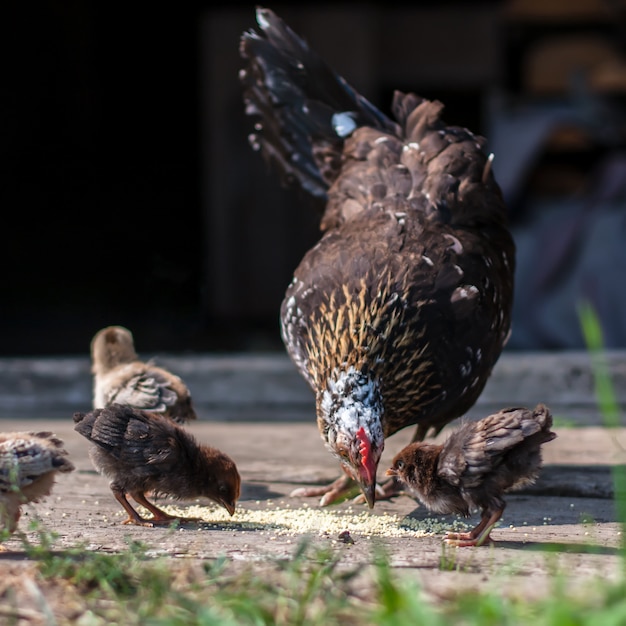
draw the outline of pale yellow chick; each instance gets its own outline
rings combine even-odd
[[[122,326],[109,326],[98,331],[94,336],[91,343],[91,357],[93,380],[93,409],[105,408],[115,403],[162,414],[179,423],[184,423],[197,418],[192,402],[190,391],[182,379],[165,369],[148,362],[141,361],[136,353],[132,333]]]

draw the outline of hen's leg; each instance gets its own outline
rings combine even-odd
[[[290,497],[317,497],[321,496],[320,505],[324,506],[335,503],[352,494],[357,486],[356,482],[345,472],[343,475],[328,485],[320,487],[303,487],[295,489],[290,493]]]
[[[470,531],[463,533],[449,532],[443,540],[446,544],[458,547],[479,546],[494,543],[490,536],[490,532],[501,517],[505,508],[503,507],[493,512],[490,516],[489,511],[484,511],[481,520],[477,526]]]
[[[376,488],[376,501],[389,500],[394,497],[405,495],[409,495],[404,488],[403,484],[397,478],[393,477],[383,484],[377,483]],[[361,493],[354,498],[353,502],[359,504],[366,504],[366,497]]]

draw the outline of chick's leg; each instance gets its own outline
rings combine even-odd
[[[10,506],[1,502],[0,503],[0,530],[7,529],[10,535],[16,531],[19,520],[21,516],[21,509],[17,501]],[[0,544],[0,552],[7,552],[9,549]]]
[[[131,495],[135,501],[143,506],[151,512],[154,516],[148,522],[153,525],[166,525],[176,520],[183,521],[200,521],[196,518],[188,518],[171,515],[163,511],[147,500],[143,492],[133,492]]]
[[[136,491],[130,494],[136,502],[150,511],[154,517],[148,521],[154,524],[163,525],[171,524],[173,521],[178,520],[182,522],[199,522],[200,520],[195,517],[178,517],[178,515],[171,515],[162,510],[147,499],[142,491]]]
[[[494,543],[490,536],[490,532],[501,517],[505,507],[495,510],[490,515],[489,511],[484,511],[481,520],[477,526],[470,531],[464,533],[448,532],[444,540],[445,544],[461,547],[480,546]]]
[[[303,487],[293,490],[290,494],[291,497],[317,497],[322,496],[320,503],[321,506],[326,506],[337,502],[352,494],[357,487],[357,483],[346,473],[345,473],[330,484],[320,487]]]
[[[128,514],[128,518],[121,523],[124,524],[131,524],[150,527],[154,525],[151,520],[147,520],[143,518],[136,512],[127,499],[124,490],[111,485],[111,490],[114,496]]]

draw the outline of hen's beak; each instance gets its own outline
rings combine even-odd
[[[370,459],[368,459],[364,462],[362,462],[358,469],[358,475],[357,482],[371,510],[374,506],[376,497],[376,476],[377,464]]]
[[[373,509],[375,503],[376,497],[376,482],[375,480],[369,484],[364,481],[359,481],[359,485],[370,509]]]

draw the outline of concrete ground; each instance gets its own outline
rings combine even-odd
[[[626,429],[613,433],[597,427],[558,430],[558,438],[544,447],[545,467],[540,481],[530,490],[507,497],[508,506],[500,526],[492,532],[496,546],[454,550],[455,572],[439,571],[443,532],[456,518],[445,517],[435,533],[420,537],[393,535],[394,528],[356,530],[350,521],[355,515],[392,516],[401,521],[410,518],[421,521],[434,517],[407,496],[377,503],[372,513],[363,505],[346,502],[330,508],[346,516],[342,529],[349,531],[355,544],[342,544],[337,529],[325,533],[320,520],[320,535],[317,530],[293,531],[288,526],[277,532],[274,515],[253,524],[238,521],[248,511],[301,510],[303,518],[320,509],[316,500],[288,497],[295,486],[333,480],[339,468],[324,448],[314,423],[285,424],[204,422],[190,427],[197,438],[229,453],[237,463],[243,480],[243,490],[237,513],[230,519],[220,510],[215,512],[216,524],[187,524],[177,531],[121,525],[123,511],[109,491],[107,480],[94,472],[83,441],[68,420],[33,420],[27,424],[29,429],[52,430],[64,440],[77,471],[59,477],[52,495],[40,504],[26,506],[20,525],[26,532],[29,519],[37,515],[46,528],[59,533],[58,548],[84,542],[89,550],[123,551],[129,538],[144,541],[156,554],[211,559],[224,555],[233,560],[252,562],[274,557],[289,557],[300,538],[310,534],[317,542],[344,550],[345,563],[371,563],[374,542],[385,545],[393,565],[441,593],[449,586],[488,584],[493,574],[505,574],[516,588],[528,585],[528,592],[538,592],[537,576],[547,576],[554,571],[554,560],[548,557],[555,552],[563,571],[578,578],[615,576],[619,571],[617,551],[621,538],[612,497],[611,465],[622,461],[621,446],[626,445]],[[0,570],[25,558],[20,542],[15,536],[4,543],[7,552],[0,554]],[[403,432],[390,440],[382,465],[409,439]],[[6,420],[2,428],[8,430],[24,429],[24,421]]]
[[[309,398],[291,403],[295,418],[290,422],[287,409],[270,420],[266,406],[260,419],[251,419],[249,407],[244,417],[233,408],[212,409],[200,402],[201,419],[188,427],[198,440],[219,448],[235,459],[243,479],[243,489],[236,514],[230,519],[222,509],[202,508],[203,523],[183,524],[178,530],[122,526],[122,510],[111,494],[106,479],[95,473],[87,454],[86,441],[74,431],[70,412],[65,417],[43,418],[34,409],[30,415],[17,417],[4,413],[0,419],[0,430],[52,430],[64,441],[77,471],[59,477],[53,494],[39,504],[26,506],[19,528],[28,532],[28,520],[38,516],[45,527],[59,533],[58,548],[82,543],[88,550],[123,551],[129,538],[144,541],[155,554],[199,560],[226,556],[231,562],[260,564],[276,557],[289,557],[304,536],[340,552],[345,565],[372,563],[374,545],[383,544],[398,574],[419,580],[429,593],[442,597],[464,588],[498,586],[513,593],[531,596],[545,593],[550,586],[542,582],[558,571],[571,578],[571,584],[588,584],[591,579],[614,577],[620,573],[618,548],[622,539],[614,505],[612,468],[625,464],[626,428],[606,429],[600,423],[592,395],[586,403],[579,401],[591,392],[580,383],[577,403],[563,401],[563,385],[558,385],[559,373],[552,362],[539,364],[533,374],[540,381],[542,368],[552,376],[523,404],[532,405],[541,401],[551,406],[551,384],[554,390],[557,439],[544,446],[544,468],[539,481],[532,488],[507,496],[508,507],[500,524],[493,532],[494,546],[443,550],[441,539],[444,531],[460,521],[453,517],[436,518],[406,495],[377,503],[373,511],[348,501],[322,510],[316,500],[288,496],[295,486],[326,482],[338,477],[338,466],[324,447],[316,427]],[[4,543],[7,552],[0,553],[0,577],[27,565],[20,540],[14,536]],[[379,470],[380,478],[393,455],[411,438],[412,428],[390,437]],[[515,367],[510,375],[497,374],[503,387],[515,388]],[[499,408],[521,402],[508,402],[491,390],[491,402]],[[229,384],[237,386],[250,371],[234,373]],[[88,410],[88,398],[77,398],[75,410]],[[473,412],[475,417],[485,415],[489,405],[479,403]],[[192,513],[209,502],[180,503],[182,509],[193,506]],[[623,372],[623,354],[614,360],[614,371]],[[587,370],[577,372],[577,380],[590,382]],[[342,531],[349,531],[351,541],[342,540]],[[439,567],[444,555],[450,569]],[[332,525],[325,516],[332,509]],[[26,534],[36,541],[35,533]]]

